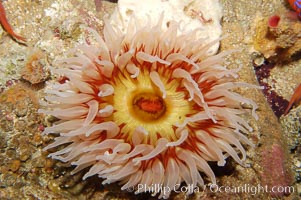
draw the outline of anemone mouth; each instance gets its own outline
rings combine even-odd
[[[141,92],[134,95],[131,106],[133,111],[133,114],[138,118],[143,121],[150,122],[155,121],[161,118],[165,113],[166,109],[166,105],[162,97],[161,97],[154,93]]]
[[[214,174],[206,161],[215,161],[220,165],[224,165],[226,157],[230,156],[240,164],[246,166],[243,162],[246,158],[246,152],[240,142],[252,145],[245,135],[252,130],[251,126],[240,116],[248,111],[241,108],[241,102],[253,105],[252,113],[255,118],[256,103],[231,90],[237,87],[258,87],[245,83],[235,82],[238,69],[230,70],[221,65],[224,56],[231,52],[224,52],[210,57],[206,52],[216,41],[207,44],[205,39],[196,38],[196,30],[181,36],[176,33],[180,26],[173,21],[164,32],[159,20],[157,25],[152,27],[136,27],[134,32],[129,29],[126,35],[121,35],[107,23],[104,29],[104,39],[92,29],[87,28],[95,38],[96,44],[83,44],[70,51],[72,57],[59,60],[58,63],[66,68],[54,69],[53,72],[64,76],[66,81],[49,84],[48,94],[45,98],[47,110],[40,109],[41,113],[52,115],[62,120],[52,126],[45,129],[44,134],[55,133],[61,133],[54,142],[46,147],[45,150],[62,145],[68,145],[60,150],[49,155],[54,158],[66,162],[70,162],[76,166],[74,173],[88,167],[90,168],[83,178],[97,175],[106,180],[102,183],[120,181],[124,184],[121,189],[125,189],[142,184],[149,186],[157,184],[172,190],[166,193],[161,192],[159,198],[167,198],[175,186],[183,182],[194,187],[205,183],[198,171],[204,172],[210,179],[212,183],[216,182]]]

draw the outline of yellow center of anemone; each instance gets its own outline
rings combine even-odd
[[[117,77],[113,84],[114,90],[114,95],[113,99],[114,109],[113,118],[114,122],[122,128],[121,133],[130,140],[134,131],[138,128],[143,128],[146,132],[144,143],[156,144],[158,137],[163,137],[171,141],[175,141],[178,140],[174,130],[174,125],[181,124],[188,114],[193,114],[192,103],[185,99],[185,93],[177,90],[180,84],[176,79],[169,80],[167,76],[159,75],[166,91],[166,96],[164,99],[162,93],[158,87],[154,84],[150,78],[149,73],[144,71],[139,74],[137,78],[131,78],[129,74],[125,73]]]

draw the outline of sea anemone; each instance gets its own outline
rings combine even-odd
[[[279,15],[275,15],[271,16],[268,20],[268,26],[271,28],[277,28],[279,24],[280,20],[281,19]]]
[[[220,167],[225,165],[227,157],[231,156],[235,161],[244,166],[246,154],[241,142],[252,145],[246,136],[253,129],[241,116],[249,110],[243,108],[242,104],[252,104],[252,115],[256,118],[256,103],[233,91],[237,87],[257,87],[246,83],[236,82],[238,69],[228,69],[221,65],[224,57],[230,53],[229,51],[209,56],[210,47],[220,41],[207,42],[205,38],[197,38],[198,29],[184,34],[179,34],[180,24],[172,21],[162,25],[162,17],[156,25],[138,25],[132,20],[125,34],[114,28],[106,20],[102,38],[94,29],[86,28],[89,33],[87,41],[70,50],[68,58],[57,60],[56,64],[65,67],[51,70],[60,76],[60,81],[48,83],[44,105],[47,109],[42,109],[38,112],[54,116],[59,119],[53,126],[45,129],[44,134],[59,134],[45,150],[57,147],[62,145],[62,149],[48,155],[53,158],[76,166],[73,173],[89,168],[83,179],[96,175],[103,179],[103,184],[119,181],[122,190],[134,188],[136,194],[145,191],[137,189],[140,184],[147,187],[158,186],[169,189],[163,190],[153,190],[153,195],[159,194],[159,198],[168,198],[171,191],[177,189],[183,181],[191,187],[203,186],[204,182],[199,172],[203,173],[215,184],[217,180],[207,161],[216,161]]]

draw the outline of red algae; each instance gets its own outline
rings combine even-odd
[[[258,67],[254,67],[255,73],[258,81],[261,86],[264,86],[264,89],[262,91],[264,94],[268,102],[274,113],[278,118],[285,113],[285,111],[288,105],[288,101],[284,98],[275,92],[273,89],[265,80],[270,77],[270,73],[271,71],[275,66],[275,64],[273,63],[266,63]]]

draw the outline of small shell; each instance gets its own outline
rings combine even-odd
[[[251,55],[253,65],[256,67],[259,67],[264,64],[265,60],[264,56],[260,53],[258,52],[253,52]]]

